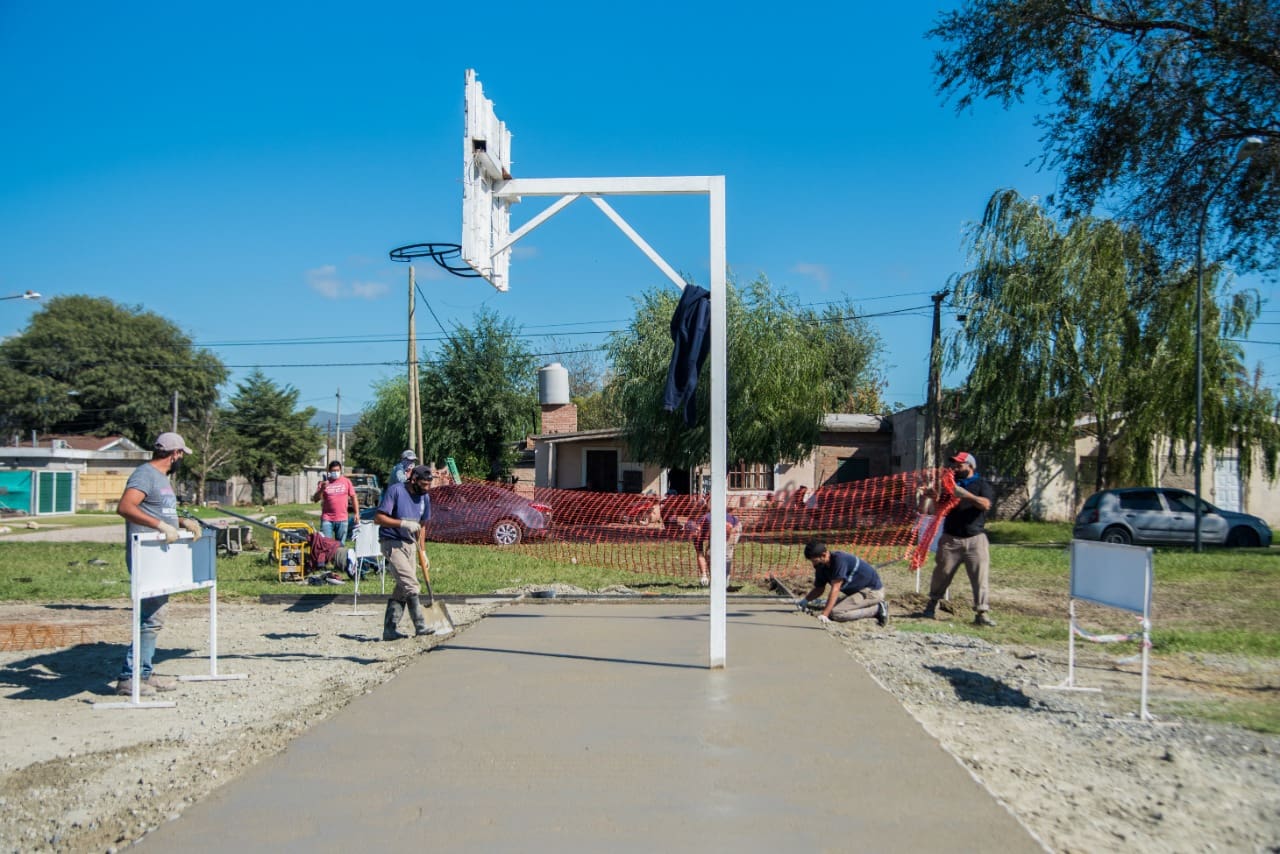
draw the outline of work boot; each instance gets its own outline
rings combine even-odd
[[[115,695],[132,696],[132,682],[130,677],[116,680],[114,691]],[[147,684],[145,680],[140,682],[139,687],[139,696],[151,696],[156,693],[156,689]]]
[[[177,690],[178,680],[174,677],[153,673],[142,678],[144,685],[148,685],[159,692],[165,692]]]
[[[433,634],[433,630],[427,627],[425,615],[422,609],[419,595],[415,594],[408,597],[408,610],[415,628],[415,632],[416,636],[420,636]]]
[[[887,602],[881,601],[877,605],[877,611],[875,617],[877,624],[881,627],[886,626],[889,616]]]
[[[936,614],[937,600],[930,599],[927,605],[919,616],[928,619],[936,619]]]
[[[390,641],[404,639],[409,636],[399,632],[397,626],[404,612],[404,604],[394,599],[388,600],[384,618],[383,641]]]
[[[976,613],[974,620],[974,625],[981,627],[994,627],[998,624],[990,617],[986,611],[981,611]]]

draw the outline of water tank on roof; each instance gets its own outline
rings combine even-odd
[[[539,403],[543,405],[567,405],[570,401],[568,370],[558,362],[554,362],[538,370],[538,381]]]

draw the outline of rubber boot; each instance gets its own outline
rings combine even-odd
[[[397,626],[404,612],[404,604],[394,599],[388,600],[384,618],[383,641],[389,641],[407,638],[408,635],[399,632]]]
[[[415,594],[408,597],[408,610],[415,628],[415,635],[420,636],[432,634],[433,630],[428,628],[426,621],[425,615],[422,609],[419,595]]]

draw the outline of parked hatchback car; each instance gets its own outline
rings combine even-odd
[[[424,527],[428,542],[485,542],[501,545],[515,545],[526,539],[542,537],[548,533],[551,521],[551,507],[531,502],[511,491],[481,483],[466,483],[436,486],[430,489],[431,517]],[[361,512],[362,519],[373,520],[375,506]]]
[[[1075,520],[1073,534],[1074,538],[1124,544],[1130,543],[1192,545],[1195,538],[1195,495],[1185,490],[1172,488],[1136,487],[1101,491],[1089,497]],[[1239,547],[1270,547],[1272,540],[1272,531],[1268,523],[1256,516],[1220,509],[1201,499],[1201,543]]]

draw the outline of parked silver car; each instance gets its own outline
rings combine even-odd
[[[1124,544],[1134,543],[1192,545],[1194,541],[1196,499],[1193,493],[1181,489],[1144,487],[1100,491],[1089,497],[1075,520],[1073,536],[1078,539]],[[1222,510],[1202,500],[1201,541],[1205,544],[1239,547],[1270,547],[1272,540],[1272,529],[1263,519],[1252,515]]]

